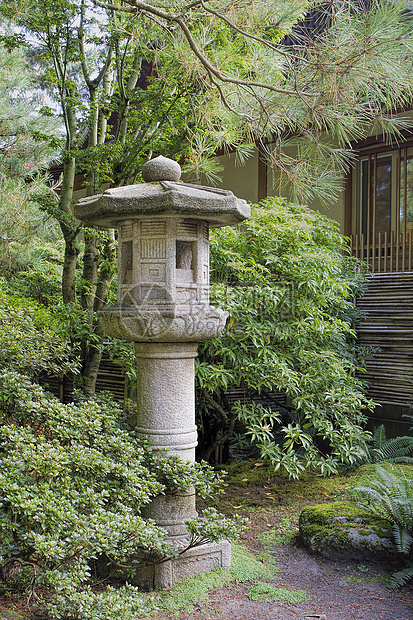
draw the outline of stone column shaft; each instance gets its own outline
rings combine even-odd
[[[134,343],[137,363],[137,417],[136,430],[138,435],[149,438],[150,446],[167,449],[168,453],[179,457],[183,460],[194,462],[197,439],[197,431],[195,419],[194,364],[197,347],[197,343]],[[154,519],[157,524],[167,530],[170,538],[177,546],[185,546],[187,535],[184,523],[188,519],[196,516],[194,489],[189,489],[186,493],[158,495],[142,511],[143,517]]]
[[[196,356],[197,343],[178,342],[174,343],[143,343],[135,342],[135,349],[137,364],[137,417],[136,430],[138,435],[149,438],[150,444],[154,447],[167,448],[169,453],[191,462],[195,462],[195,448],[197,444],[197,431],[195,420],[194,360]]]

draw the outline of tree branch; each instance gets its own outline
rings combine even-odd
[[[232,29],[240,34],[245,37],[256,41],[262,44],[283,56],[291,59],[309,62],[305,58],[296,55],[289,52],[285,51],[282,47],[273,45],[271,42],[256,35],[251,34],[235,25],[233,22],[222,14],[210,8],[205,4],[204,0],[200,0],[200,3],[205,11],[212,14],[226,23]]]
[[[80,24],[78,30],[78,41],[80,56],[80,60],[83,76],[86,84],[90,92],[93,87],[92,81],[90,79],[90,75],[89,70],[87,65],[85,47],[85,34],[83,25],[84,19],[84,15],[85,9],[84,2],[83,0],[81,4],[80,17]]]
[[[244,86],[251,89],[258,88],[281,94],[292,95],[297,95],[296,91],[282,88],[263,82],[244,80],[227,75],[223,73],[215,66],[210,61],[202,52],[198,46],[183,18],[179,15],[174,15],[170,14],[139,0],[136,0],[132,6],[119,6],[99,0],[92,0],[94,5],[104,8],[110,9],[114,11],[131,13],[133,14],[142,13],[146,13],[154,15],[169,22],[176,23],[182,31],[192,51],[209,74],[214,75],[220,82],[229,83],[240,86]],[[302,96],[314,97],[314,93],[301,93]]]
[[[224,409],[208,392],[205,388],[202,388],[202,393],[205,399],[214,409],[219,415],[224,425],[225,424],[226,424],[228,420],[227,412]]]
[[[224,74],[210,62],[206,56],[200,50],[191,34],[189,29],[182,19],[179,17],[171,18],[170,19],[179,25],[187,40],[190,47],[194,54],[205,68],[215,76],[221,82],[234,84],[240,86],[244,86],[251,89],[258,88],[281,94],[292,95],[296,95],[296,92],[288,89],[283,89],[264,82],[259,82],[239,79]],[[303,96],[311,96],[307,93],[302,93]]]

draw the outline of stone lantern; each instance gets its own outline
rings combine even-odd
[[[75,215],[86,224],[118,229],[118,304],[99,311],[99,322],[104,332],[112,336],[134,342],[137,364],[137,434],[148,438],[153,447],[165,449],[185,460],[194,462],[197,433],[195,421],[194,366],[198,341],[216,337],[226,325],[227,313],[209,305],[209,229],[236,224],[250,216],[249,205],[228,191],[178,182],[181,174],[180,165],[161,156],[146,163],[141,170],[146,183],[107,190],[102,194],[80,200],[75,209]],[[158,565],[144,567],[138,575],[137,584],[146,587],[167,587],[180,578],[206,571],[217,565],[230,567],[230,544],[224,541],[192,549],[178,558]],[[186,539],[184,521],[196,515],[194,493],[190,491],[183,495],[158,496],[146,508],[144,516],[153,519],[168,531],[169,538],[177,547],[184,547]]]

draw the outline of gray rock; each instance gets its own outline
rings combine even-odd
[[[324,504],[307,508],[302,511],[299,521],[300,535],[305,546],[324,557],[358,561],[366,561],[396,557],[397,550],[392,538],[392,528],[391,523],[350,502],[336,502],[329,504]]]

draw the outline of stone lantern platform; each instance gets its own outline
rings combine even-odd
[[[149,438],[151,446],[165,449],[187,461],[194,462],[197,439],[195,419],[194,363],[198,341],[216,337],[226,325],[227,313],[209,305],[209,229],[238,223],[250,216],[250,209],[246,202],[235,197],[233,192],[178,182],[182,171],[177,163],[161,156],[146,163],[141,171],[146,183],[107,190],[102,194],[80,200],[75,209],[75,215],[87,225],[118,229],[118,304],[106,308],[99,313],[99,322],[104,332],[112,336],[134,342],[137,367],[137,434]],[[160,564],[143,567],[137,578],[137,586],[167,588],[180,578],[211,570],[215,566],[230,567],[230,544],[223,541],[192,549],[176,559]],[[158,496],[146,508],[144,516],[152,519],[167,530],[170,539],[178,548],[184,548],[187,538],[184,521],[196,515],[194,493],[189,490],[187,494]]]

